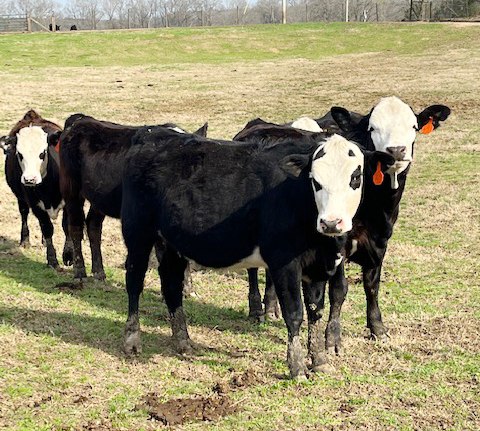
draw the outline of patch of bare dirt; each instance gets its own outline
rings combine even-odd
[[[190,398],[183,398],[171,399],[165,402],[159,402],[157,393],[149,393],[143,398],[142,403],[134,407],[138,410],[146,410],[152,419],[161,422],[165,425],[179,425],[191,421],[214,421],[218,420],[222,417],[235,413],[240,410],[240,407],[234,403],[228,396],[216,394],[208,397],[195,396]]]

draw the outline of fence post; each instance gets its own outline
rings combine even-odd
[[[52,29],[53,32],[56,32],[56,20],[55,13],[52,13],[51,21]]]
[[[27,30],[28,32],[32,32],[32,22],[31,17],[29,14],[27,17]]]

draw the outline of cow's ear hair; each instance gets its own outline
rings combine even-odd
[[[367,173],[371,173],[375,172],[378,168],[378,164],[380,161],[380,169],[384,174],[389,168],[395,164],[395,158],[391,155],[387,153],[379,151],[374,151],[362,150],[364,155],[366,168],[365,171]]]
[[[62,131],[58,131],[51,134],[49,134],[47,140],[48,140],[48,144],[49,146],[53,145],[56,146],[60,138]]]
[[[447,119],[451,112],[450,108],[444,105],[433,105],[424,109],[421,113],[417,114],[418,129],[419,130],[429,122],[432,117],[432,123],[435,129],[440,126],[439,122]]]
[[[3,150],[4,154],[9,154],[12,144],[12,139],[15,139],[8,136],[4,136],[0,137],[0,148]]]
[[[207,137],[208,123],[207,121],[203,126],[193,133],[195,135],[197,135],[203,137]]]
[[[342,131],[347,132],[351,132],[355,124],[353,120],[349,111],[342,107],[338,107],[336,106],[331,108],[331,113],[332,117]]]
[[[289,175],[293,177],[299,177],[302,171],[311,164],[311,156],[302,154],[293,154],[283,158],[280,162],[280,167]]]

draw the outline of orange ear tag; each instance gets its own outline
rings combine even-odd
[[[376,185],[380,185],[382,184],[384,179],[384,175],[382,171],[381,170],[381,162],[379,161],[378,160],[377,169],[373,176],[373,183]]]
[[[59,152],[60,142],[60,138],[54,148],[56,152]]]
[[[423,134],[427,134],[431,133],[434,129],[433,122],[433,117],[430,117],[428,123],[424,125],[421,129],[421,133]]]

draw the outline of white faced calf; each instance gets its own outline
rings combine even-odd
[[[23,127],[17,134],[16,154],[22,171],[21,182],[27,186],[35,186],[41,183],[47,172],[48,154],[48,143],[47,139],[48,135],[44,132],[42,128],[38,126]]]
[[[310,176],[314,192],[315,200],[319,214],[317,221],[317,231],[326,235],[341,235],[352,229],[352,220],[360,204],[362,193],[362,176],[364,164],[363,154],[357,146],[338,135],[332,135],[315,152],[313,156]]]

